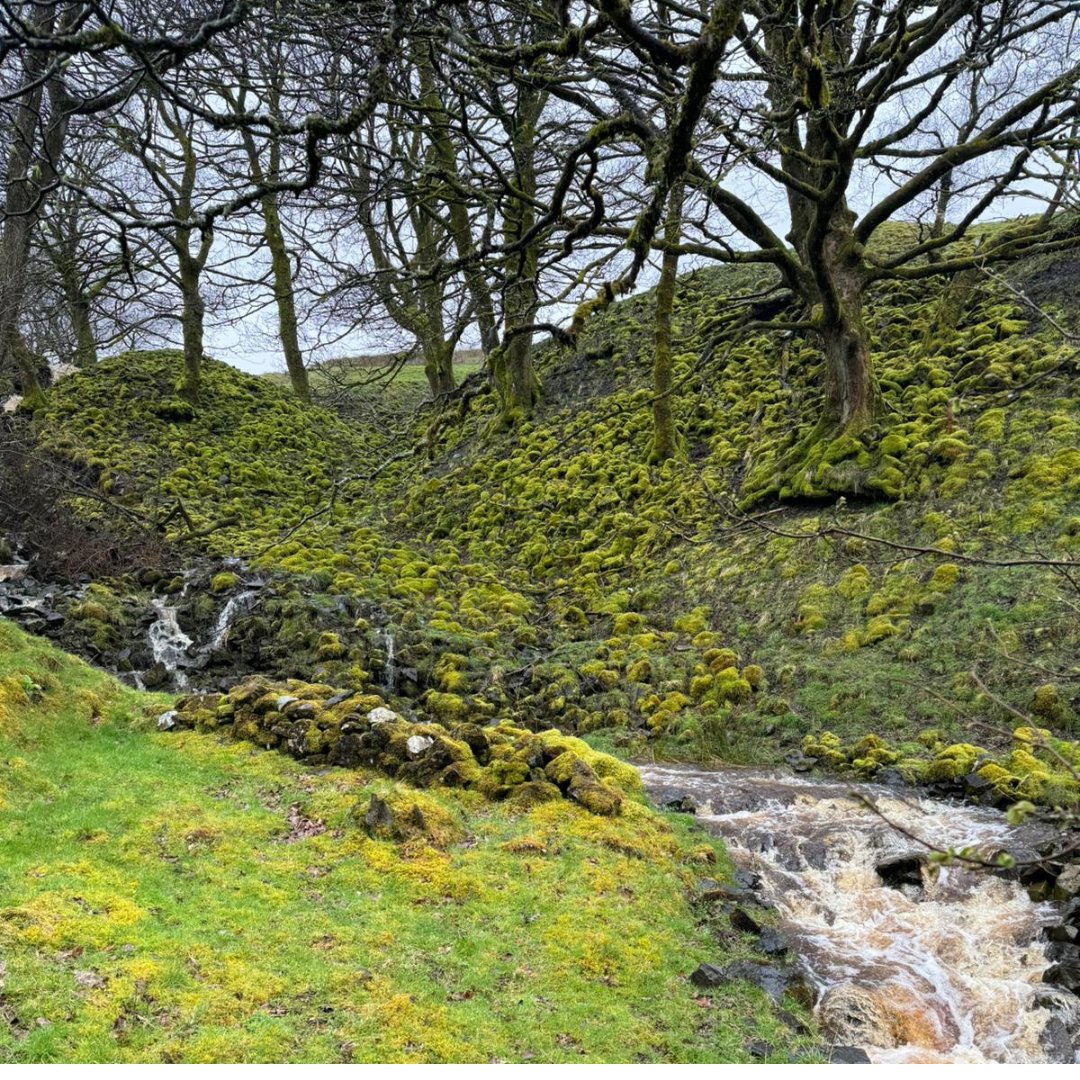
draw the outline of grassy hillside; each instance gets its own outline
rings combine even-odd
[[[0,1061],[583,1061],[746,1061],[749,1040],[766,1040],[781,1060],[800,1044],[759,991],[739,983],[704,997],[685,978],[699,962],[738,955],[748,946],[731,933],[720,943],[687,898],[698,875],[723,873],[723,855],[713,846],[678,832],[643,808],[604,820],[562,801],[526,811],[457,791],[414,792],[366,770],[312,770],[244,743],[225,744],[203,733],[159,734],[151,729],[166,699],[136,693],[0,620]],[[373,793],[422,805],[434,833],[399,842],[369,838],[361,819]]]
[[[495,401],[482,393],[442,416],[392,434],[298,407],[272,387],[213,364],[206,402],[190,417],[161,411],[180,361],[173,353],[120,357],[59,385],[41,429],[44,445],[101,469],[101,483],[130,507],[162,509],[182,499],[194,527],[174,518],[166,527],[175,541],[296,577],[298,594],[315,591],[369,605],[325,632],[285,598],[276,613],[237,625],[237,641],[288,632],[290,654],[310,657],[315,677],[363,688],[379,677],[381,632],[394,633],[409,706],[428,718],[505,716],[535,728],[556,725],[632,752],[745,761],[777,760],[827,729],[851,745],[873,732],[905,759],[929,760],[958,740],[1008,752],[1015,707],[1037,727],[1068,737],[1077,727],[1080,584],[1074,574],[1039,563],[1073,560],[1080,549],[1080,409],[1074,393],[1076,310],[1069,291],[1077,264],[1062,259],[1029,264],[1016,272],[1045,314],[1020,301],[1011,283],[979,274],[948,285],[913,283],[879,289],[867,309],[883,403],[880,423],[859,438],[816,439],[819,353],[808,338],[740,331],[738,298],[764,285],[746,272],[697,272],[679,283],[676,413],[682,425],[683,455],[658,467],[648,465],[651,295],[617,305],[595,321],[576,353],[548,348],[542,363],[546,403],[531,421],[508,433],[494,432]]]

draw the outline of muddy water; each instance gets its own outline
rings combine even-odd
[[[973,847],[985,853],[1030,845],[1033,838],[1009,826],[1002,815],[992,810],[917,798],[908,791],[741,769],[715,771],[645,765],[640,769],[649,792],[660,801],[684,793],[698,806],[698,822],[725,838],[736,861],[761,875],[765,897],[777,906],[785,932],[819,990],[818,1019],[836,1042],[863,1046],[875,1062],[1045,1062],[1039,1038],[1050,1014],[1033,1004],[1033,993],[1048,965],[1039,934],[1051,916],[1050,906],[1033,904],[1020,884],[957,867],[942,868],[936,877],[924,867],[920,884],[885,885],[875,867],[919,851],[920,847],[849,796],[853,790],[871,798],[890,821],[943,849]]]

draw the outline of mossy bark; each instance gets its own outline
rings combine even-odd
[[[649,456],[650,461],[660,462],[675,456],[678,440],[671,401],[673,356],[672,349],[672,318],[676,288],[679,257],[677,247],[681,234],[683,194],[684,189],[681,181],[673,185],[669,198],[667,219],[664,232],[665,248],[662,260],[661,273],[656,292],[654,360],[653,369],[653,438]]]
[[[262,200],[264,233],[271,259],[275,301],[278,313],[279,336],[293,393],[303,402],[310,403],[311,397],[308,376],[299,342],[294,285],[291,265],[278,210],[276,196],[270,195]]]
[[[453,370],[453,344],[439,337],[424,343],[422,348],[425,373],[433,398],[439,400],[449,395],[456,388]]]
[[[182,297],[182,313],[181,318],[184,361],[184,371],[179,389],[180,396],[195,405],[199,400],[201,389],[205,306],[200,289],[200,266],[180,251],[180,282]]]

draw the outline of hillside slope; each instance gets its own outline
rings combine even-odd
[[[891,287],[874,294],[868,312],[884,406],[879,425],[859,439],[813,440],[819,356],[812,342],[786,334],[741,332],[739,297],[759,292],[764,282],[742,273],[698,272],[680,281],[675,412],[683,428],[684,454],[658,467],[645,464],[649,435],[650,295],[619,304],[596,319],[575,355],[549,347],[543,361],[546,402],[533,419],[508,434],[492,431],[492,396],[474,394],[432,426],[428,415],[401,431],[365,429],[292,403],[277,389],[214,364],[206,402],[192,415],[161,415],[179,360],[170,353],[116,358],[55,388],[39,441],[50,450],[99,469],[100,483],[129,508],[156,515],[181,549],[242,557],[249,568],[274,575],[273,597],[236,622],[227,649],[284,673],[362,688],[383,684],[391,667],[401,706],[431,720],[506,716],[534,728],[556,725],[632,752],[762,762],[798,754],[805,738],[832,730],[847,747],[873,732],[905,759],[933,758],[958,740],[1008,752],[1015,708],[1036,727],[1067,737],[1077,724],[1080,590],[1067,565],[1080,547],[1080,408],[1070,387],[1076,372],[1074,262],[1059,259],[1022,267],[1019,276],[1044,313],[1020,301],[1012,283],[992,277]],[[203,595],[180,606],[182,626],[211,621],[216,607]],[[844,750],[872,771],[891,762]],[[180,499],[188,520],[161,514]]]

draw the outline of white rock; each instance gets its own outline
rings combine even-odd
[[[397,714],[390,709],[384,706],[380,706],[371,710],[367,715],[367,720],[373,725],[395,722],[398,718]]]
[[[418,735],[414,735],[409,738],[406,743],[406,747],[409,754],[414,757],[418,756],[434,745],[434,740],[429,737]]]
[[[158,716],[157,723],[157,729],[161,731],[165,731],[173,729],[176,725],[176,719],[177,714],[176,710],[170,710]]]
[[[298,700],[295,696],[285,695],[277,697],[276,706],[276,710],[279,712],[283,711],[286,706]]]

